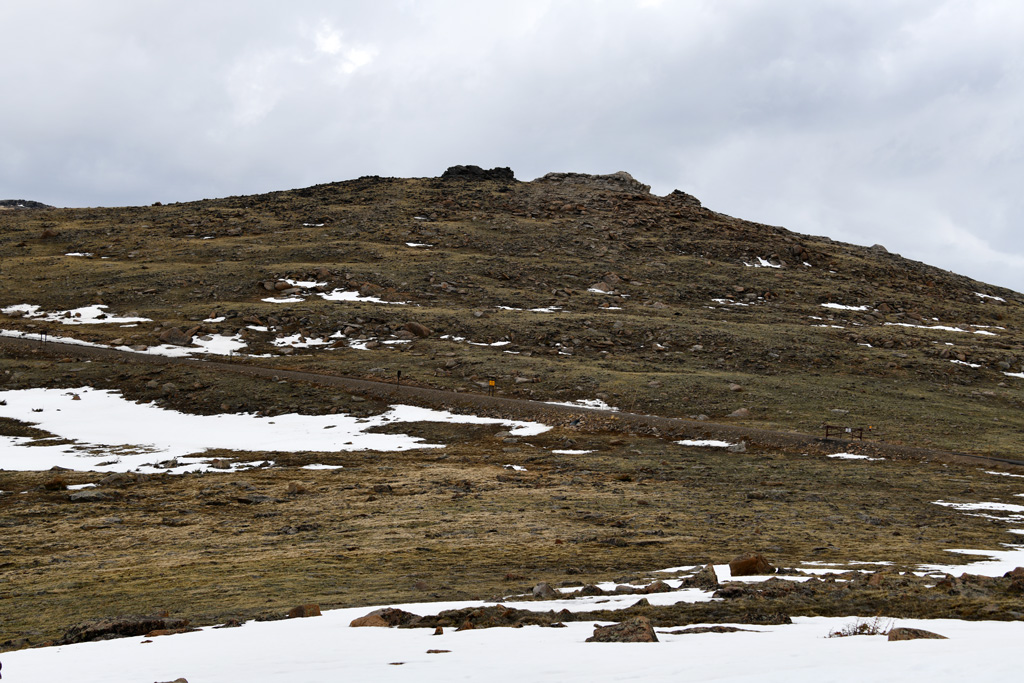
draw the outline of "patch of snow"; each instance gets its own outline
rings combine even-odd
[[[329,283],[325,282],[311,281],[299,281],[288,279],[283,280],[294,287],[306,289],[310,289],[322,286],[325,286]]]
[[[507,465],[503,465],[503,468],[515,471],[519,471],[524,472],[528,470],[524,467],[519,465],[509,464],[505,464]]]
[[[271,297],[261,299],[261,301],[269,303],[283,304],[290,303],[300,303],[306,300],[301,297],[293,297],[277,298]]]
[[[297,332],[296,334],[286,337],[277,338],[272,342],[274,346],[281,347],[289,346],[293,348],[309,348],[326,345],[332,343],[322,338],[307,338]]]
[[[961,511],[972,511],[981,510],[1005,512],[1020,513],[1024,513],[1024,505],[1020,505],[1007,503],[989,502],[969,503],[958,503],[942,501],[934,501],[934,504],[952,508]]]
[[[588,454],[596,452],[592,450],[572,449],[556,449],[551,451],[551,452],[555,454],[568,455],[583,455]]]
[[[427,247],[431,247],[434,245],[426,243],[422,243],[406,242],[406,246],[413,248]]]
[[[217,323],[222,322],[226,320],[226,316],[218,316],[220,317],[210,318],[205,319],[201,322],[208,323]]]
[[[142,350],[127,346],[113,347],[117,350],[134,353],[144,353],[150,355],[161,355],[169,357],[183,357],[199,354],[230,355],[239,352],[247,346],[238,336],[209,335],[211,336],[193,338],[193,346],[186,347],[167,344],[163,345],[146,347]],[[47,340],[54,342],[100,348],[111,348],[106,345],[67,337],[48,335]],[[0,329],[0,336],[22,338],[28,337],[29,333],[23,331]],[[33,337],[39,333],[32,333]]]
[[[288,414],[268,418],[247,414],[191,415],[164,409],[155,405],[129,402],[116,392],[84,387],[75,390],[33,389],[0,392],[0,415],[36,424],[39,428],[76,443],[48,446],[26,446],[34,440],[28,437],[0,437],[0,470],[39,471],[58,466],[80,471],[102,471],[179,472],[211,469],[204,451],[211,449],[258,452],[272,450],[291,452],[301,450],[335,452],[358,450],[399,451],[421,448],[443,448],[443,444],[431,444],[407,435],[366,433],[371,428],[386,424],[420,421],[503,425],[515,436],[534,436],[550,429],[539,423],[462,415],[397,404],[381,415],[363,419],[341,414],[317,416]],[[178,459],[178,466],[158,467],[153,463]]]
[[[820,306],[827,308],[840,310],[861,311],[865,311],[869,310],[869,306],[865,305],[860,306],[856,306],[844,305],[836,303],[824,303]]]
[[[688,439],[674,442],[682,446],[695,447],[704,447],[727,448],[735,444],[726,441],[705,439],[699,440]]]
[[[1010,377],[1019,378],[1024,379],[1024,373],[1018,373],[1004,372],[1003,374]]]
[[[883,460],[883,458],[875,458],[863,455],[848,453],[840,453],[836,454],[829,454],[825,457],[837,459],[860,460],[865,460],[874,461]]]
[[[884,325],[889,326],[898,326],[911,328],[956,332],[964,333],[968,331],[958,327],[954,327],[939,325],[930,326],[918,325],[907,323],[901,323],[885,322]]]
[[[314,464],[310,464],[302,467],[301,469],[312,470],[334,470],[343,469],[344,466],[338,465]]]
[[[1024,478],[1024,475],[1018,474],[1014,474],[1006,472],[992,471],[984,471],[984,473],[992,475],[1012,477],[1020,478]]]
[[[951,360],[950,363],[957,364],[967,366],[973,368],[978,368],[983,367],[979,364],[976,364],[958,360]]]
[[[617,412],[619,408],[611,406],[599,399],[581,399],[571,402],[565,402],[549,401],[545,403],[553,405],[557,405],[573,407],[579,407]]]
[[[76,257],[91,257],[95,254],[86,252],[72,252],[64,254],[65,256]]]
[[[543,313],[554,313],[562,310],[562,307],[556,306],[552,306],[548,307],[536,308],[530,309],[526,309],[528,312]],[[524,309],[505,306],[497,306],[496,308],[500,310],[515,311],[523,311]]]
[[[325,223],[302,223],[303,227],[324,227]]]
[[[40,319],[50,322],[57,322],[68,325],[151,322],[150,318],[134,317],[120,317],[106,312],[107,305],[99,304],[61,311],[47,313],[41,312],[39,306],[26,304],[20,304],[0,309],[0,312],[10,315],[21,312],[25,318]]]
[[[783,266],[779,265],[773,264],[769,261],[761,257],[757,257],[757,263],[748,263],[744,261],[743,264],[747,267],[753,267],[757,268],[761,267],[776,268],[780,268]]]
[[[83,489],[96,487],[96,483],[88,483],[84,484],[69,485],[67,486],[67,490],[83,490]]]
[[[340,289],[336,289],[328,293],[320,293],[316,294],[323,299],[329,301],[367,302],[394,305],[407,305],[411,302],[386,301],[377,297],[367,296],[361,296],[358,291],[345,291]]]
[[[984,294],[979,292],[975,292],[975,295],[981,298],[993,300],[1001,302],[1005,302],[1005,299],[1001,298],[1001,297]]]

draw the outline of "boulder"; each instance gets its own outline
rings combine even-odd
[[[947,637],[928,631],[914,628],[898,627],[890,630],[888,636],[888,641],[896,641],[922,639],[947,639]]]
[[[350,627],[389,627],[390,625],[379,615],[372,613],[356,619],[350,622]]]
[[[180,346],[187,346],[191,344],[192,339],[192,335],[187,333],[179,327],[171,327],[161,332],[158,337],[160,342]]]
[[[744,576],[773,574],[776,570],[761,553],[746,553],[731,560],[729,564],[731,573],[733,577]]]
[[[287,614],[288,619],[296,618],[301,618],[321,616],[321,611],[319,605],[314,603],[311,603],[298,606],[292,609]]]
[[[68,499],[73,502],[98,502],[110,500],[111,496],[100,491],[88,489],[74,492],[68,496]]]
[[[448,168],[443,174],[441,178],[445,180],[452,180],[454,179],[476,181],[498,181],[511,182],[515,180],[513,171],[508,167],[497,167],[487,170],[475,165],[456,165]]]
[[[429,328],[422,324],[411,320],[404,325],[404,329],[418,337],[425,338],[430,336],[432,332]]]
[[[412,626],[418,622],[423,618],[418,615],[400,609],[392,608],[381,608],[354,620],[350,623],[350,627],[359,627],[366,626],[377,627]]]
[[[734,411],[727,416],[733,418],[745,419],[751,416],[750,410],[746,408],[741,408]]]
[[[556,591],[546,582],[540,582],[532,590],[532,594],[535,598],[548,600],[549,599],[555,599],[561,595]]]
[[[645,617],[639,616],[623,622],[607,626],[595,626],[594,635],[585,641],[587,642],[659,642],[650,621]]]
[[[713,565],[709,563],[694,575],[683,580],[681,586],[685,588],[699,588],[706,591],[716,591],[719,587],[719,582]]]
[[[657,580],[641,588],[638,592],[640,594],[649,594],[665,592],[669,592],[673,589],[668,584],[661,580]]]

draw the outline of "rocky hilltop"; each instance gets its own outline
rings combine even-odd
[[[35,201],[20,199],[9,199],[7,200],[0,200],[0,210],[7,209],[51,209],[55,207]]]

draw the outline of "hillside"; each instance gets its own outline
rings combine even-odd
[[[2,307],[31,303],[53,312],[102,303],[110,313],[138,315],[196,334],[242,335],[248,353],[281,355],[275,364],[361,376],[392,377],[401,369],[408,381],[427,386],[477,392],[493,377],[499,394],[553,400],[599,399],[623,409],[662,415],[741,421],[755,426],[817,434],[824,423],[866,428],[885,441],[1012,456],[1019,432],[1022,378],[1007,375],[1024,371],[1024,296],[890,254],[881,246],[864,248],[725,216],[679,190],[660,198],[625,173],[600,177],[558,172],[526,184],[505,173],[471,173],[457,166],[440,179],[367,178],[284,192],[154,207],[8,212],[0,216],[0,249],[4,251]],[[96,342],[157,345],[160,328],[123,329],[99,325],[74,327],[75,334]],[[320,295],[345,291],[393,303],[327,300]],[[1,322],[9,329],[34,330],[39,323],[15,316]],[[325,340],[330,346],[272,345],[283,338]],[[192,394],[189,404],[219,410],[220,401]],[[422,339],[403,328],[414,321],[432,332]]]
[[[324,609],[446,600],[529,599],[538,583],[577,590],[603,604],[608,581],[632,584],[615,595],[634,595],[668,567],[673,590],[703,590],[695,604],[652,601],[629,608],[660,626],[700,623],[780,624],[797,615],[1020,620],[1021,580],[1002,574],[1019,562],[1020,467],[951,453],[1019,460],[1024,380],[1024,296],[891,254],[722,215],[679,190],[661,198],[624,172],[600,177],[561,172],[519,183],[508,169],[452,168],[439,178],[365,178],[268,194],[143,207],[0,210],[0,524],[7,539],[0,548],[0,651],[86,639],[85,620],[167,612],[200,625],[278,619],[298,604],[316,603]],[[738,586],[696,570],[755,550],[793,581]],[[967,569],[988,577],[954,579],[973,558],[954,547],[1002,558]],[[864,431],[864,443],[825,437],[825,425]]]

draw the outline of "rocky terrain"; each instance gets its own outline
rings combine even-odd
[[[975,464],[914,458],[840,462],[825,455],[862,447],[834,440],[809,447],[830,425],[873,444],[1020,460],[1024,295],[892,255],[883,246],[860,247],[719,214],[682,191],[659,197],[625,172],[600,177],[562,172],[519,183],[510,169],[451,168],[439,178],[405,179],[370,177],[276,193],[146,207],[59,209],[17,200],[0,209],[0,328],[29,340],[64,337],[126,351],[121,357],[95,357],[69,347],[0,344],[0,390],[91,385],[192,414],[378,414],[387,407],[380,395],[284,378],[285,371],[338,375],[443,391],[539,401],[596,401],[630,412],[781,435],[775,440],[750,438],[734,450],[679,445],[666,431],[593,415],[569,416],[541,437],[515,438],[495,427],[417,423],[392,427],[448,446],[442,451],[315,453],[223,452],[224,462],[274,460],[276,466],[237,472],[109,478],[86,472],[0,472],[0,514],[0,587],[6,599],[0,638],[10,648],[53,641],[84,619],[164,612],[199,623],[272,615],[302,603],[337,606],[528,593],[540,581],[569,586],[642,577],[661,567],[728,561],[741,552],[760,551],[783,569],[809,562],[894,562],[894,578],[851,574],[852,589],[840,595],[833,584],[726,591],[717,607],[686,606],[690,616],[637,609],[658,626],[736,618],[756,602],[764,614],[859,614],[864,609],[1018,620],[1018,581],[965,581],[942,594],[898,572],[925,563],[953,562],[949,548],[998,548],[1014,519],[970,516],[934,501],[1014,501],[1015,478],[988,474]],[[221,362],[269,369],[273,376],[218,371],[212,365],[144,363],[128,354],[166,347],[194,350],[229,338],[236,343]],[[0,435],[54,440],[25,422],[0,417]],[[93,482],[103,497],[72,500],[65,486]],[[313,462],[345,466],[327,471],[297,469]]]

